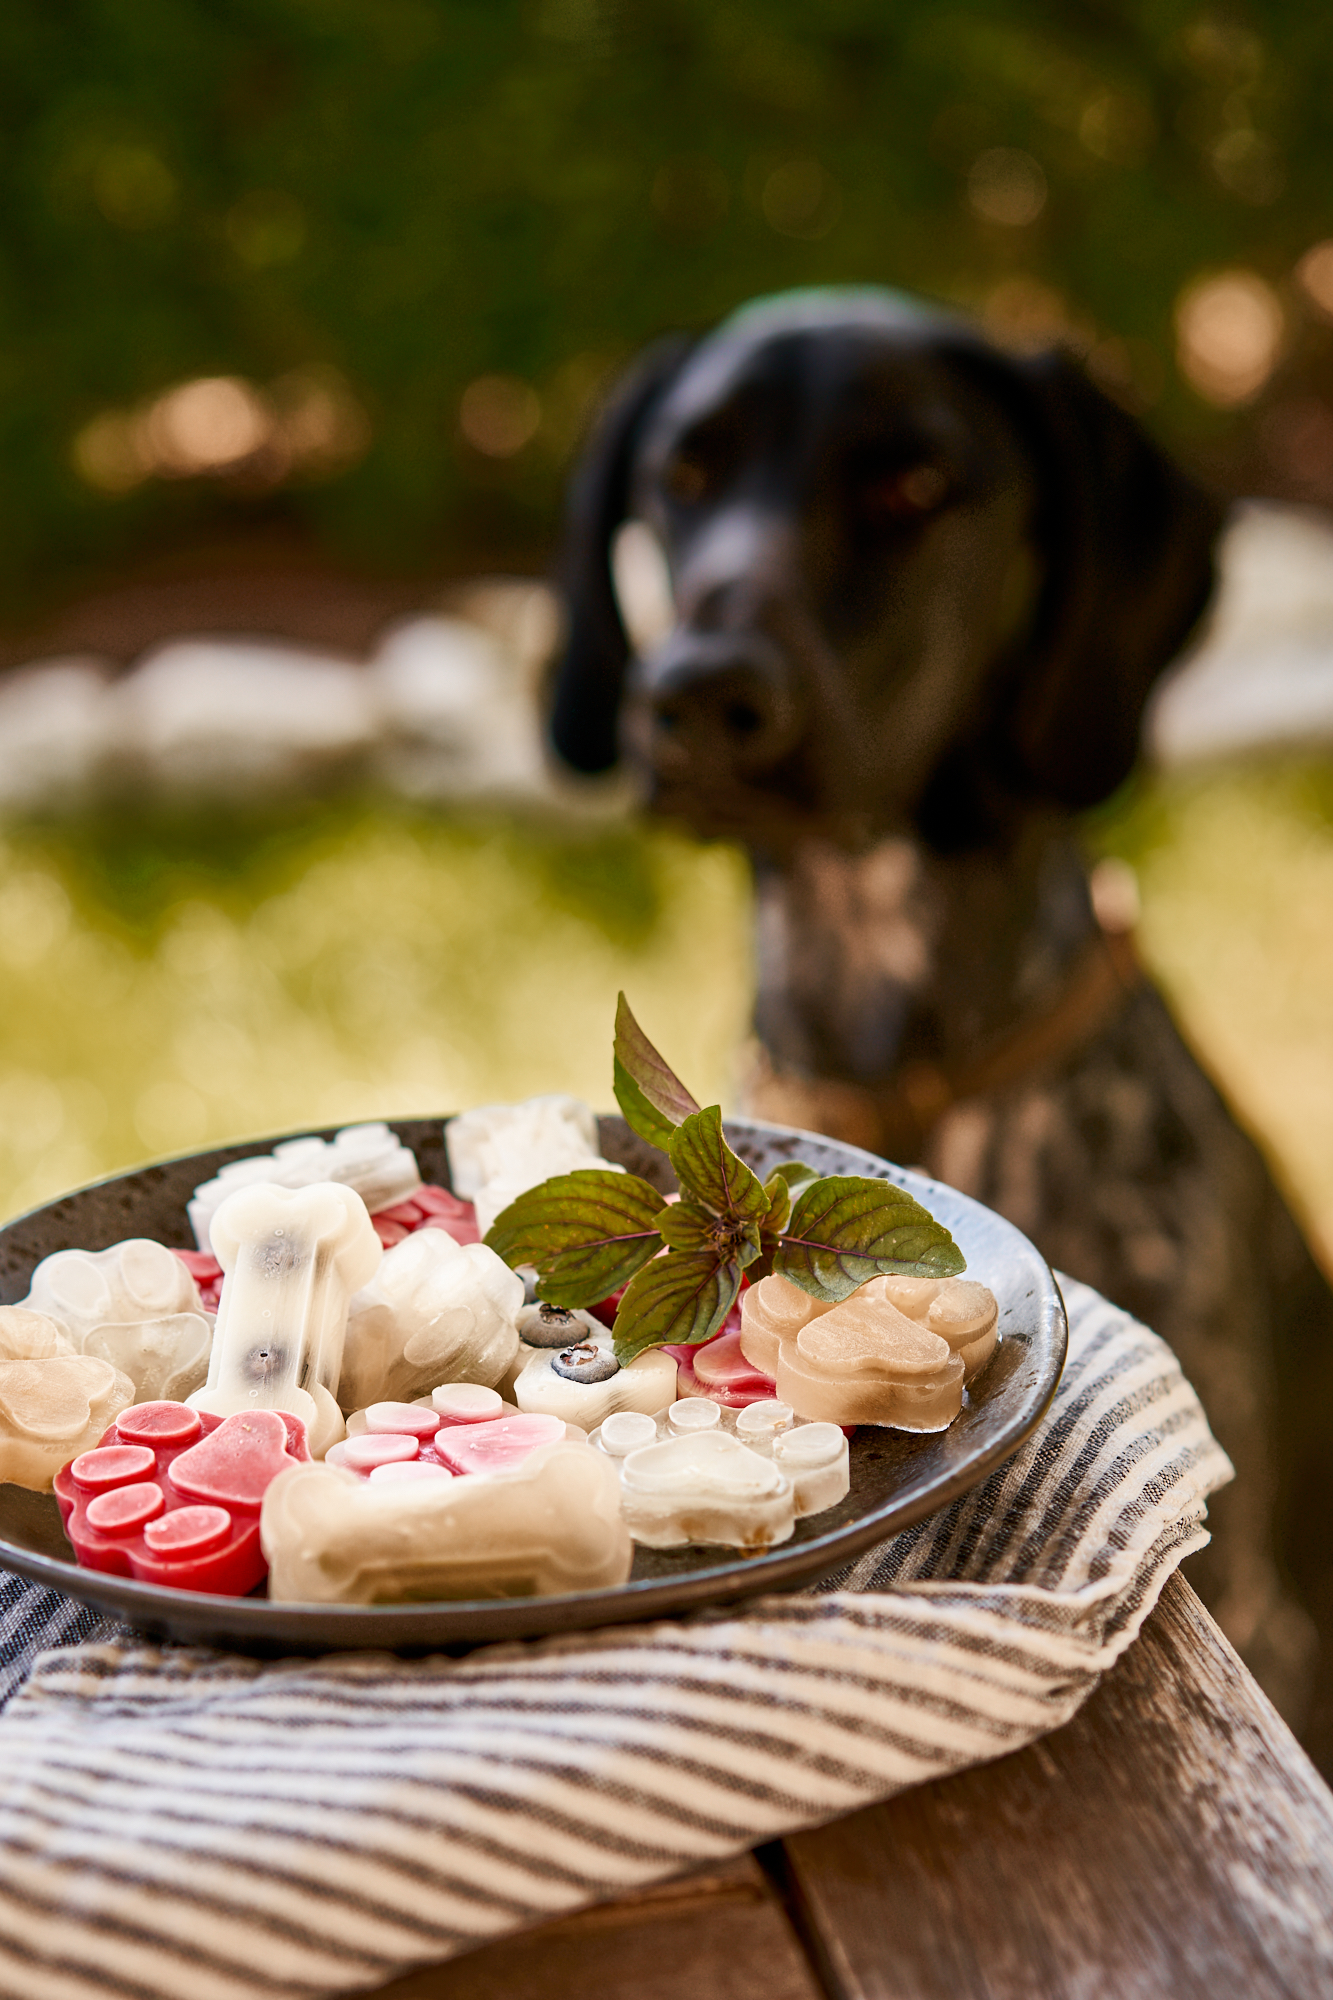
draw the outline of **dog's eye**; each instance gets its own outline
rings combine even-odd
[[[867,511],[882,517],[905,520],[921,517],[936,510],[948,496],[950,483],[947,474],[937,466],[928,463],[914,465],[885,474],[872,475],[861,487],[861,501]]]
[[[709,483],[708,468],[699,457],[681,453],[671,459],[664,472],[664,485],[671,498],[682,504],[689,505],[695,504],[703,498]]]

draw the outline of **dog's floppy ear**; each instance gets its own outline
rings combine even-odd
[[[577,770],[591,774],[608,769],[618,758],[617,719],[629,649],[612,579],[611,548],[616,529],[626,520],[634,457],[647,422],[693,343],[684,336],[669,336],[649,348],[617,388],[599,422],[571,483],[560,577],[567,603],[568,641],[552,687],[551,739],[559,755]]]
[[[1097,389],[1070,358],[1051,353],[1017,363],[1042,494],[1039,529],[1047,581],[1033,642],[1007,718],[1009,750],[1026,780],[1049,798],[1074,809],[1086,808],[1108,797],[1128,775],[1136,757],[1143,711],[1152,683],[1181,648],[1208,601],[1214,582],[1213,546],[1225,508],[1174,465],[1133,418]]]

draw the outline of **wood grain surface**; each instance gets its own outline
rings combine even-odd
[[[1018,1754],[919,1789],[748,1857],[543,1926],[383,1987],[383,2000],[555,2000],[592,1990],[603,2000],[988,2000],[1316,2000],[1333,1994],[1333,1796],[1183,1579],[1174,1576],[1137,1642],[1069,1725]]]

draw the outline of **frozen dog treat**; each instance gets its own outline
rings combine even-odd
[[[411,1197],[421,1184],[416,1159],[384,1123],[371,1123],[343,1128],[330,1142],[314,1136],[292,1139],[279,1144],[270,1155],[242,1159],[225,1165],[214,1179],[198,1186],[187,1209],[200,1251],[216,1250],[210,1235],[212,1218],[224,1200],[241,1188],[260,1183],[294,1189],[328,1181],[354,1188],[372,1213]]]
[[[635,1411],[652,1417],[676,1398],[677,1374],[675,1361],[661,1349],[648,1349],[622,1368],[616,1361],[612,1333],[585,1314],[578,1316],[588,1323],[576,1330],[581,1337],[562,1347],[536,1348],[514,1380],[512,1395],[520,1410],[545,1412],[592,1431],[615,1411]]]
[[[259,1539],[260,1506],[269,1483],[284,1469],[309,1462],[303,1423],[289,1413],[264,1409],[220,1418],[172,1401],[152,1401],[123,1412],[98,1446],[80,1453],[56,1475],[54,1492],[80,1565],[161,1585],[216,1594],[245,1595],[262,1579],[266,1567]]]
[[[875,1281],[882,1289],[884,1296],[910,1317],[924,1322],[930,1330],[941,1335],[964,1361],[964,1381],[970,1381],[989,1359],[998,1341],[998,1307],[993,1293],[981,1283],[955,1278],[940,1280],[888,1276]]]
[[[596,1117],[585,1103],[566,1094],[551,1094],[528,1099],[518,1104],[484,1106],[451,1119],[444,1130],[454,1193],[475,1203],[477,1225],[483,1238],[499,1214],[519,1196],[549,1178],[582,1169],[623,1170],[599,1155]]]
[[[212,1221],[213,1246],[225,1272],[207,1385],[189,1399],[193,1407],[220,1416],[255,1409],[287,1410],[303,1419],[312,1453],[318,1458],[345,1430],[335,1397],[341,1368],[350,1296],[374,1275],[383,1254],[362,1198],[346,1185],[326,1183],[295,1189],[260,1182],[236,1191],[217,1209]]]
[[[212,1331],[191,1273],[177,1254],[148,1239],[130,1239],[99,1252],[73,1249],[53,1253],[34,1268],[26,1305],[55,1319],[70,1335],[75,1351],[103,1359],[132,1379],[136,1400],[180,1399],[203,1385],[208,1370]]]
[[[675,1358],[678,1370],[677,1391],[681,1398],[704,1397],[728,1408],[743,1409],[749,1404],[771,1399],[774,1392],[774,1377],[757,1369],[743,1352],[740,1326],[724,1326],[723,1330],[710,1341],[694,1346],[669,1346],[662,1350]]]
[[[0,1479],[37,1491],[49,1491],[58,1472],[70,1458],[96,1445],[116,1416],[134,1400],[134,1384],[104,1359],[77,1354],[71,1337],[50,1318],[23,1306],[0,1307]]]
[[[792,1429],[795,1423],[795,1415],[790,1406],[776,1399],[753,1401],[738,1411],[736,1418],[736,1435],[750,1448],[771,1456],[776,1437]]]
[[[516,1470],[533,1451],[560,1442],[586,1443],[586,1433],[552,1416],[501,1410],[500,1416],[453,1421],[425,1401],[412,1405],[382,1404],[351,1414],[347,1436],[329,1447],[325,1462],[364,1476],[394,1462],[433,1465],[458,1475]]]
[[[782,1341],[794,1341],[802,1328],[815,1318],[833,1309],[829,1303],[814,1298],[779,1274],[774,1273],[746,1289],[741,1298],[741,1327],[740,1348],[745,1359],[757,1373],[776,1380],[779,1347]]]
[[[652,1547],[665,1548],[696,1544],[736,1547],[752,1554],[787,1540],[792,1533],[795,1515],[793,1484],[772,1460],[748,1449],[733,1434],[715,1428],[672,1436],[630,1452],[621,1465],[621,1496],[625,1520],[634,1539]]]
[[[848,1440],[840,1427],[832,1423],[814,1422],[795,1426],[775,1426],[771,1441],[772,1462],[793,1482],[796,1518],[824,1511],[845,1497],[851,1488]]]
[[[416,1600],[485,1598],[551,1594],[616,1586],[629,1577],[633,1547],[620,1510],[620,1481],[615,1462],[583,1445],[557,1443],[529,1454],[517,1469],[449,1479],[412,1474],[409,1464],[380,1468],[364,1480],[329,1464],[293,1468],[273,1482],[265,1496],[261,1533],[270,1568],[269,1597],[277,1601],[371,1604]]]
[[[524,1281],[493,1252],[480,1243],[461,1245],[442,1229],[422,1228],[387,1251],[373,1277],[351,1300],[337,1392],[342,1407],[348,1411],[378,1400],[410,1400],[440,1383],[473,1381],[489,1389],[502,1381],[519,1348],[516,1319],[524,1304]]]
[[[918,1431],[943,1430],[960,1412],[965,1364],[942,1336],[899,1310],[883,1293],[884,1279],[875,1279],[802,1326],[794,1337],[780,1340],[776,1378],[778,1395],[802,1418],[839,1425],[864,1423]]]

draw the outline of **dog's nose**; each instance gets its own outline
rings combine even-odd
[[[788,674],[778,651],[756,635],[742,641],[723,635],[679,635],[644,667],[642,689],[651,726],[651,761],[664,776],[724,768],[753,777],[779,763],[797,741],[798,721]]]

